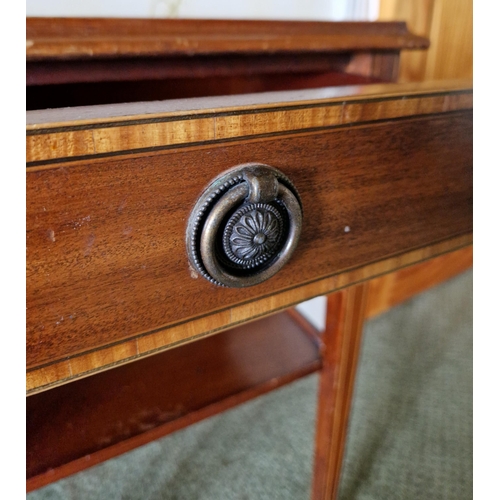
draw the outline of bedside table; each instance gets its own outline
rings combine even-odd
[[[470,266],[472,237],[472,82],[395,84],[400,50],[426,48],[427,40],[409,34],[404,23],[354,23],[92,19],[31,19],[27,22],[27,331],[28,489],[33,489],[155,439],[316,370],[321,370],[313,498],[331,498],[336,495],[362,328],[364,319]],[[329,294],[326,332],[318,332],[290,307],[309,298]]]

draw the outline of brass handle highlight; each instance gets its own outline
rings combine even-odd
[[[244,287],[258,284],[276,274],[290,259],[297,245],[302,225],[302,208],[299,195],[292,183],[282,172],[270,166],[256,163],[240,165],[225,172],[215,179],[199,198],[191,214],[188,224],[186,238],[187,252],[191,264],[199,274],[216,285],[232,287]]]

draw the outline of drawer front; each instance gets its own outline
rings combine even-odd
[[[295,103],[278,109],[260,108],[204,111],[193,116],[169,116],[139,121],[135,118],[118,121],[92,119],[87,122],[30,127],[28,139],[27,200],[27,360],[33,390],[160,350],[242,321],[234,310],[285,292],[455,237],[458,245],[468,241],[461,236],[472,232],[472,92],[460,90],[404,92],[404,87],[393,95],[377,94],[355,98]],[[189,267],[185,244],[186,226],[194,204],[207,185],[224,170],[251,161],[275,166],[293,181],[303,201],[303,226],[299,243],[290,261],[274,277],[253,287],[241,289],[215,287]],[[215,326],[207,320],[217,314],[219,319]],[[92,149],[85,143],[86,137],[93,141]],[[310,297],[323,292],[310,290]],[[110,140],[97,142],[98,135]]]

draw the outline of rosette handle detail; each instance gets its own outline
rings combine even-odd
[[[202,277],[217,285],[231,287],[243,287],[255,285],[268,279],[278,272],[290,259],[298,243],[302,225],[302,207],[299,194],[291,181],[280,171],[267,165],[252,163],[237,166],[225,172],[213,180],[197,201],[189,219],[186,235],[187,254],[191,265]]]

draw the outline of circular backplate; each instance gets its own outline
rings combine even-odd
[[[186,243],[189,260],[196,271],[209,281],[219,286],[240,287],[250,286],[262,282],[278,272],[290,258],[297,245],[302,223],[302,208],[298,192],[290,180],[281,171],[269,166],[255,163],[237,166],[223,173],[212,182],[199,198],[191,214],[188,224],[186,236]]]

